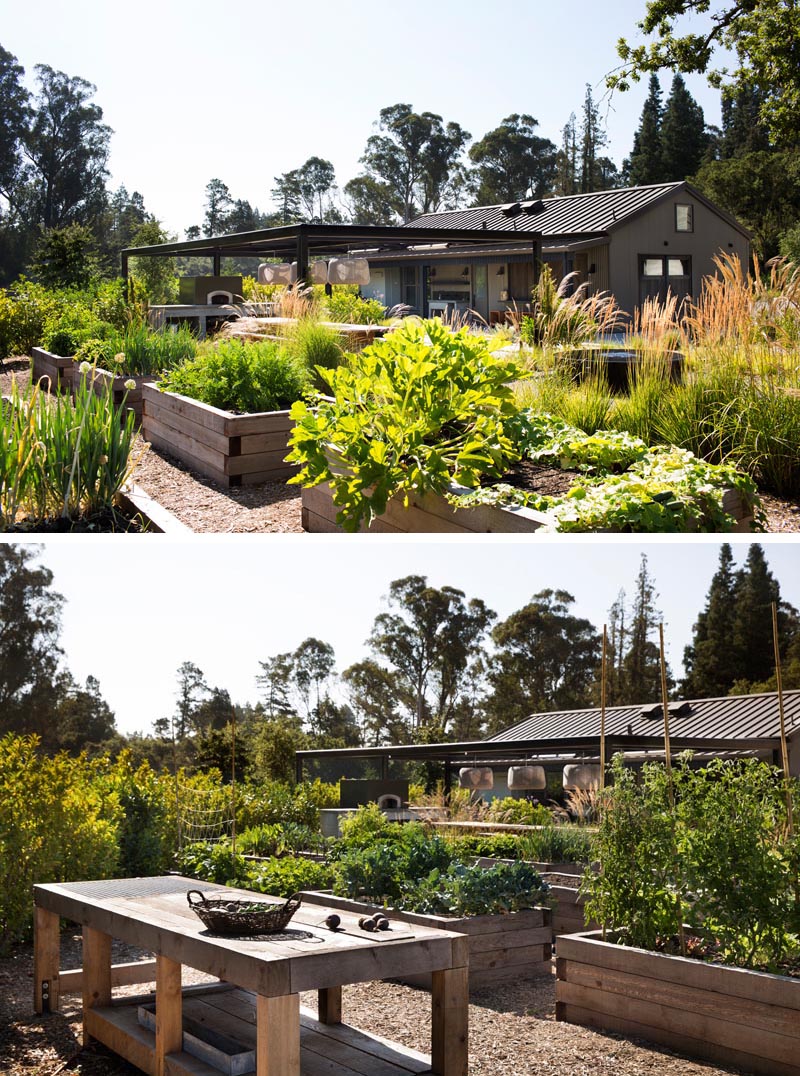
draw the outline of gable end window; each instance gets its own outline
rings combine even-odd
[[[676,232],[693,232],[693,204],[675,204],[675,228]]]

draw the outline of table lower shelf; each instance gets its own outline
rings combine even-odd
[[[344,1024],[322,1024],[309,1009],[300,1008],[301,1076],[420,1076],[431,1071],[429,1057],[377,1036],[371,1035]],[[151,1076],[156,1075],[155,1034],[139,1023],[138,1007],[144,1000],[141,997],[87,1010],[84,1015],[85,1029],[90,1035]],[[183,1006],[184,1016],[216,1033],[239,1043],[246,1049],[256,1049],[255,994],[223,984],[220,989],[185,995]],[[186,1052],[167,1055],[165,1066],[167,1076],[221,1076],[220,1070]]]

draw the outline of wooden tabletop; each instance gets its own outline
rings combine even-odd
[[[38,907],[268,997],[277,997],[313,989],[324,989],[345,984],[462,967],[468,963],[467,938],[443,930],[392,921],[390,931],[368,933],[358,928],[358,915],[340,911],[341,928],[333,933],[323,924],[331,909],[318,905],[302,905],[281,938],[228,937],[210,932],[187,904],[186,892],[197,889],[210,899],[228,898],[256,901],[263,895],[171,875],[162,877],[34,885],[34,900]]]

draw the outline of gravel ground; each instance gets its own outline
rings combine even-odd
[[[554,1021],[554,980],[493,987],[473,994],[470,1007],[470,1076],[684,1076],[719,1076],[740,1071],[689,1060],[649,1044]],[[62,1013],[45,1016],[32,1015],[32,948],[25,945],[0,962],[0,1072],[13,1076],[136,1076],[138,1071],[100,1045],[81,1049],[79,1001],[74,995],[65,1000]],[[348,1023],[428,1053],[430,1041],[430,997],[426,992],[384,982],[344,987],[344,1019]],[[62,938],[62,960],[64,968],[80,966],[80,935],[67,934]],[[113,961],[140,959],[142,952],[115,943]],[[303,1004],[315,1008],[316,995],[302,995]],[[139,993],[144,987],[131,987],[119,993]],[[200,981],[203,977],[192,973],[185,981]]]
[[[276,483],[228,489],[193,471],[176,459],[151,449],[143,454],[134,474],[134,481],[185,524],[198,533],[302,533],[300,492],[297,487]],[[772,533],[800,533],[800,504],[764,494],[762,500],[767,516],[767,532]],[[28,380],[29,361],[24,358],[4,361],[0,366],[0,395],[8,394],[13,379],[23,386]]]

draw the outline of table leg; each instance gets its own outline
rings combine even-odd
[[[432,1071],[438,1076],[468,1076],[468,967],[461,967],[432,973]]]
[[[60,920],[57,914],[36,906],[34,920],[34,1009],[36,1013],[58,1012],[59,1006],[60,940]]]
[[[91,1008],[111,1004],[111,936],[84,925],[82,933],[83,941],[83,1012]],[[84,1023],[83,1044],[88,1045],[91,1039],[85,1029],[85,1020]]]
[[[342,986],[321,989],[318,992],[318,1018],[321,1023],[330,1025],[342,1023]]]
[[[156,1076],[163,1076],[165,1069],[165,1059],[168,1054],[180,1052],[183,1046],[181,964],[161,956],[156,956],[156,1021],[155,1044]]]
[[[257,1031],[256,1076],[300,1076],[300,1042],[299,993],[275,997],[257,996]]]

